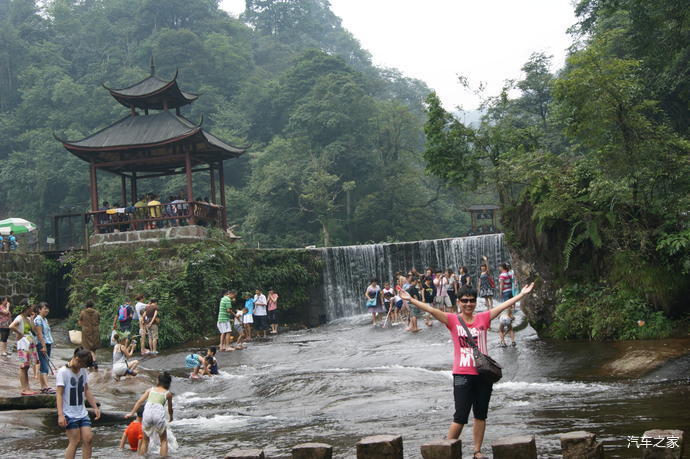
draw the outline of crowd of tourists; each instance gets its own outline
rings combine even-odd
[[[517,285],[511,264],[506,262],[499,265],[500,272],[496,279],[490,268],[487,257],[483,257],[475,283],[465,266],[459,267],[456,273],[452,268],[442,269],[425,268],[424,273],[418,273],[414,267],[406,273],[396,272],[393,279],[380,285],[377,279],[372,279],[364,293],[367,310],[371,315],[372,325],[397,325],[402,322],[407,322],[406,332],[419,332],[418,322],[423,320],[426,326],[432,326],[432,314],[421,310],[402,298],[401,292],[406,292],[412,297],[446,313],[462,311],[458,295],[462,288],[473,287],[484,301],[487,309],[491,310],[494,306],[494,298],[497,286],[501,304],[517,294]],[[512,347],[516,345],[512,324],[514,320],[514,306],[505,310],[500,317],[500,346],[508,346],[505,342],[505,334],[510,334]]]
[[[100,411],[88,384],[89,372],[99,372],[96,351],[101,345],[101,316],[90,300],[79,313],[78,324],[81,328],[80,342],[68,363],[58,369],[50,359],[54,342],[47,316],[50,310],[45,301],[33,306],[27,298],[19,304],[19,314],[13,319],[9,297],[0,299],[0,355],[8,358],[12,350],[7,347],[11,331],[16,335],[16,356],[19,362],[19,379],[22,397],[39,394],[56,394],[59,426],[65,429],[69,443],[66,450],[66,458],[74,458],[78,447],[82,444],[82,458],[91,457],[93,432],[84,401],[88,401],[94,411],[94,419],[99,419]],[[260,287],[253,293],[246,292],[239,296],[236,290],[226,290],[219,302],[217,326],[220,333],[219,345],[189,354],[184,358],[184,365],[192,379],[219,374],[216,353],[247,349],[247,343],[255,339],[278,333],[278,294],[272,287],[265,295]],[[110,338],[112,349],[112,363],[111,376],[114,381],[138,375],[141,360],[134,359],[137,352],[144,358],[158,355],[158,344],[161,316],[157,299],[145,299],[144,295],[136,295],[133,299],[116,306]],[[157,384],[142,394],[127,417],[137,417],[123,433],[120,445],[123,449],[127,443],[131,450],[146,454],[152,437],[158,441],[161,455],[167,456],[169,444],[165,405],[170,422],[173,418],[171,385],[172,379],[168,372],[158,374]],[[31,375],[33,371],[40,384],[40,391],[31,390]],[[49,374],[55,374],[55,389],[49,386]]]
[[[104,201],[99,209],[100,213],[97,217],[97,223],[102,225],[100,232],[107,233],[181,226],[187,224],[186,219],[191,216],[189,203],[179,195],[169,195],[167,199],[155,193],[148,193],[138,197],[137,201],[128,206],[115,202]],[[210,202],[208,197],[197,197],[194,202],[203,204],[209,209],[220,208],[215,204]],[[204,226],[205,221],[201,220],[196,223]]]

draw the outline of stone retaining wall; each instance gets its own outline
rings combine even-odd
[[[99,234],[95,234],[89,237],[89,247],[92,249],[101,249],[109,247],[120,247],[126,244],[133,247],[148,246],[156,246],[160,245],[161,241],[180,242],[197,242],[208,238],[208,233],[206,228],[196,225],[190,225],[188,226],[182,226],[166,228],[147,230],[119,232]]]
[[[47,276],[46,259],[43,255],[11,252],[9,253],[0,253],[0,296],[8,296],[13,307],[25,298],[31,298],[37,300],[45,300],[47,285]]]

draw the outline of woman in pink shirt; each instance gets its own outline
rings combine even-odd
[[[271,327],[271,334],[278,334],[278,320],[277,316],[278,300],[278,295],[272,287],[268,292],[267,304],[268,316],[268,320]]]
[[[533,287],[533,283],[523,288],[520,294],[506,301],[499,306],[492,309],[475,315],[477,292],[473,287],[463,287],[458,294],[458,302],[461,308],[461,314],[446,313],[411,297],[406,291],[401,291],[399,295],[420,309],[431,314],[449,329],[454,346],[453,369],[455,409],[454,417],[448,431],[447,439],[457,439],[467,423],[470,409],[472,409],[474,418],[473,431],[474,459],[487,458],[481,452],[492,388],[492,384],[479,375],[475,367],[472,349],[467,339],[467,334],[459,319],[463,319],[481,352],[487,354],[487,333],[492,319],[498,317],[500,313],[530,293]]]

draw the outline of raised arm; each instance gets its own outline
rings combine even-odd
[[[507,308],[511,307],[518,301],[524,297],[531,292],[534,286],[534,283],[530,283],[530,284],[524,287],[519,294],[497,306],[498,307],[493,307],[490,311],[490,317],[492,321],[496,317]]]
[[[444,324],[448,324],[447,314],[438,309],[434,308],[428,304],[413,298],[407,291],[401,290],[399,294],[402,299],[407,301],[411,303],[420,309],[431,314],[440,322]]]
[[[144,404],[149,395],[151,389],[147,389],[143,395],[138,399],[131,411],[132,412],[125,414],[125,418],[133,417],[142,404]]]

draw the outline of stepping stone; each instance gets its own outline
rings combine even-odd
[[[443,440],[438,440],[427,443],[421,446],[421,454],[424,459],[462,459],[462,443],[460,439],[448,440],[450,439],[441,439]]]
[[[332,459],[333,449],[331,445],[323,443],[305,443],[294,446],[292,449],[292,459]]]
[[[402,437],[394,435],[378,435],[366,437],[359,441],[356,446],[358,459],[403,459],[403,448]]]
[[[563,459],[603,459],[603,443],[596,441],[596,435],[592,433],[584,431],[575,431],[566,433],[560,435],[560,440]]]
[[[492,444],[492,450],[494,459],[537,459],[537,455],[535,438],[532,434],[528,436],[522,436],[508,437],[504,439],[496,441]]]

